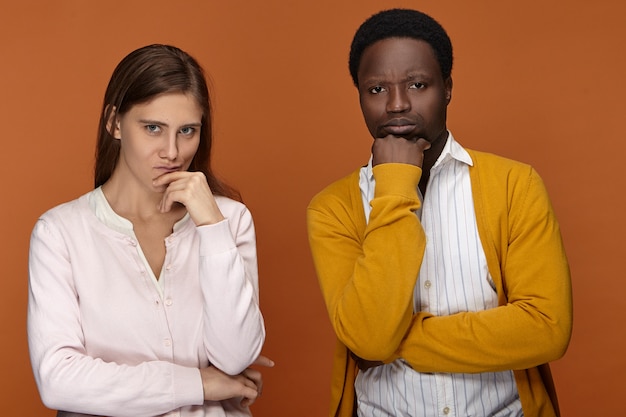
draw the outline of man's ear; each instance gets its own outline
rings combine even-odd
[[[451,100],[452,96],[452,91],[453,83],[452,78],[450,75],[444,82],[446,103],[449,104]]]
[[[121,139],[120,121],[117,115],[115,106],[107,105],[105,112],[105,118],[107,113],[109,113],[107,121],[106,129],[113,138],[117,139]]]

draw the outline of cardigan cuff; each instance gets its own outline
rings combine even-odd
[[[174,408],[178,408],[190,405],[202,405],[204,402],[204,391],[199,369],[173,365],[173,371],[172,378],[174,397]]]
[[[230,229],[230,225],[228,219],[224,219],[224,220],[214,224],[209,225],[199,226],[197,228],[200,238],[200,254],[204,255],[212,253],[221,253],[229,251],[236,247],[236,245]]]
[[[422,172],[421,168],[414,165],[401,163],[384,163],[373,167],[373,173],[376,183],[375,187],[374,198],[389,195],[397,195],[412,199],[418,198],[417,191]]]

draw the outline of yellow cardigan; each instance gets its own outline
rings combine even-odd
[[[423,312],[413,313],[413,293],[425,246],[424,232],[414,211],[421,205],[416,191],[422,169],[408,164],[384,164],[374,167],[376,186],[369,223],[365,219],[359,185],[359,170],[330,185],[313,198],[307,210],[309,241],[321,289],[337,339],[331,388],[331,417],[350,417],[354,415],[354,382],[358,369],[350,353],[367,360],[389,362],[402,357],[418,372],[474,373],[513,370],[525,416],[559,416],[557,399],[548,363],[561,357],[567,349],[572,329],[572,305],[570,273],[557,221],[541,178],[530,166],[490,154],[468,150],[475,164],[469,168],[478,229],[490,273],[497,287],[499,307],[483,311],[458,313],[450,316],[436,316]]]

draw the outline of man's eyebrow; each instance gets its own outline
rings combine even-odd
[[[405,77],[400,79],[400,82],[405,82],[412,81],[416,79],[420,79],[428,81],[432,78],[432,76],[422,71],[416,71],[408,73]],[[372,75],[364,79],[360,82],[371,84],[384,83],[389,82],[388,78],[384,75]]]
[[[374,84],[384,83],[386,79],[386,77],[379,75],[372,75],[360,81],[361,83]]]
[[[429,79],[433,78],[428,74],[421,71],[415,71],[417,72],[412,72],[408,74],[407,75],[403,81],[411,81],[417,79],[431,80]]]

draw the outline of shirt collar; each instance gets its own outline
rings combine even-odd
[[[100,186],[93,190],[89,195],[89,200],[90,206],[97,218],[106,225],[112,229],[129,236],[134,237],[134,231],[132,222],[116,213],[109,204]],[[174,224],[173,228],[173,232],[178,232],[182,227],[190,217],[188,211],[181,219]]]
[[[448,130],[448,138],[440,155],[437,160],[433,166],[434,169],[440,166],[453,159],[466,164],[473,167],[473,162],[469,154],[454,138],[451,132]]]

